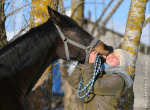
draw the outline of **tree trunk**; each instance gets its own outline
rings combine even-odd
[[[5,22],[6,18],[3,16],[5,16],[4,9],[5,0],[0,0],[0,49],[7,44],[7,40],[5,28]]]
[[[84,0],[72,0],[72,4],[71,2],[72,6],[71,11],[71,16],[82,28],[83,24],[84,18],[84,13],[83,15],[84,11]],[[79,4],[78,5],[74,7],[75,4]]]
[[[56,10],[58,9],[58,0],[32,0],[32,6],[30,16],[30,27],[32,28],[37,26],[47,21],[49,17],[48,11],[47,10],[47,6],[49,6]]]
[[[126,69],[126,70],[134,80],[135,72],[135,68],[137,56],[139,44],[140,42],[142,30],[144,19],[145,21],[145,12],[146,4],[148,0],[131,0],[130,8],[128,16],[128,20],[127,21],[125,33],[122,45],[122,49],[123,49],[129,53],[130,57],[130,62]],[[124,101],[120,103],[120,108],[127,110],[129,110],[133,109],[134,99],[134,97],[133,88],[131,88],[127,91],[126,95],[123,96]]]
[[[33,89],[28,96],[25,102],[25,109],[28,110],[49,110],[51,109],[52,93],[52,69],[50,65],[43,74],[39,80],[36,84]],[[30,28],[36,27],[37,26],[47,21],[49,17],[48,11],[47,10],[47,6],[49,6],[56,10],[57,10],[58,6],[58,0],[32,0],[32,7],[30,15]]]

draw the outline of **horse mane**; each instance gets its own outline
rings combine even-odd
[[[5,46],[5,47],[0,50],[0,77],[9,77],[18,73],[22,71],[23,71],[23,69],[32,65],[39,59],[37,58],[43,57],[46,52],[51,49],[53,48],[54,44],[59,36],[59,34],[52,20],[50,18],[47,22],[37,27],[33,28],[23,35],[19,37]]]

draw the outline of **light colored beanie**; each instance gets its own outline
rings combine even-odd
[[[116,73],[122,76],[126,84],[126,85],[123,91],[124,92],[128,89],[126,88],[130,88],[133,84],[133,81],[129,74],[127,73],[126,68],[129,62],[129,58],[130,58],[128,53],[125,51],[121,49],[117,49],[113,51],[120,53],[119,54],[120,56],[120,65],[118,66],[113,67],[113,66],[110,67],[105,69],[105,71],[107,74],[111,74]]]
[[[121,49],[115,49],[117,50],[113,50],[119,53],[120,57],[120,65],[118,65],[126,68],[129,62],[129,58],[130,58],[128,53],[125,51]]]

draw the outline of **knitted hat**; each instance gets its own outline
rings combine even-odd
[[[120,57],[120,65],[118,65],[126,68],[129,62],[129,58],[130,58],[128,53],[125,51],[121,49],[117,49],[113,51],[117,51],[115,52],[119,53]]]

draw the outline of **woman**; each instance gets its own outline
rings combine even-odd
[[[93,87],[92,91],[90,93],[89,97],[85,98],[84,110],[116,110],[117,108],[118,103],[122,93],[125,89],[126,88],[128,88],[132,86],[133,82],[129,75],[125,70],[129,62],[129,57],[128,53],[123,50],[119,49],[117,49],[112,53],[107,56],[102,56],[106,59],[106,63],[111,66],[109,67],[108,67],[104,70],[103,74],[100,74],[96,80]],[[96,54],[97,56],[98,52],[94,51],[90,53],[89,62],[90,63],[84,64],[78,64],[71,76],[69,81],[72,86],[77,89],[78,89],[78,86],[82,76],[85,84],[87,84],[93,76],[94,65],[96,57]]]

